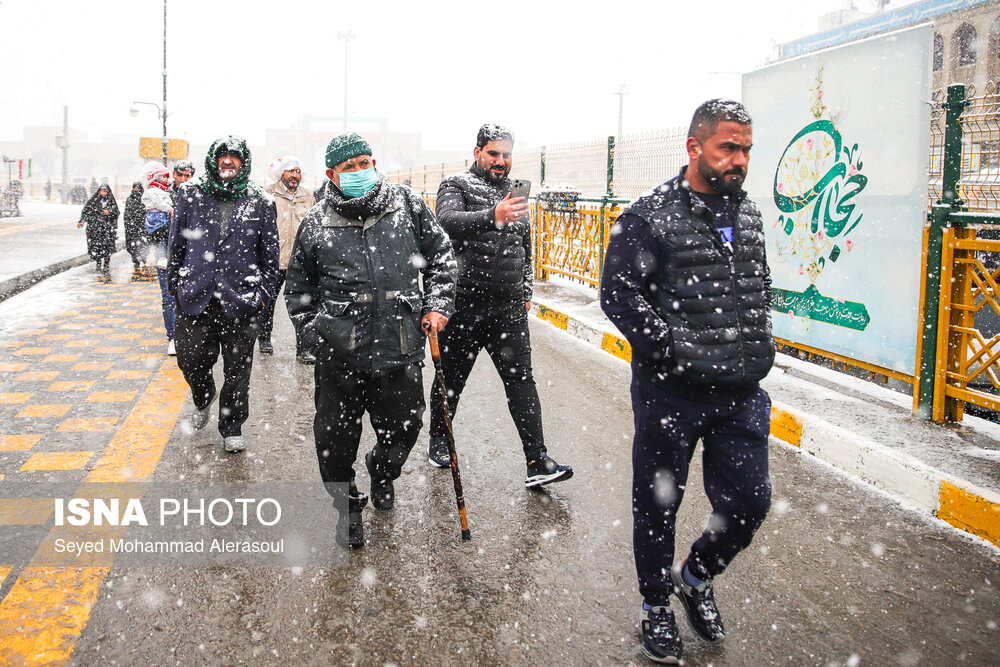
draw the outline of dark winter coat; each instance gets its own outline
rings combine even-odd
[[[243,318],[257,311],[265,300],[273,301],[276,296],[278,273],[278,242],[275,205],[272,199],[253,183],[247,188],[246,195],[234,200],[225,235],[220,224],[220,202],[195,184],[184,184],[181,188],[170,230],[168,245],[168,289],[176,296],[178,307],[190,315],[201,314],[218,291],[224,314],[233,320]]]
[[[632,345],[632,367],[640,377],[661,386],[666,391],[716,401],[738,400],[747,392],[752,391],[771,368],[775,352],[770,319],[770,275],[766,260],[762,219],[758,207],[741,191],[733,197],[734,245],[732,253],[721,241],[712,212],[694,200],[682,173],[632,203],[615,224],[607,252],[601,288],[601,307]]]
[[[317,352],[324,347],[346,364],[376,376],[424,359],[425,340],[420,322],[423,315],[434,311],[450,318],[454,311],[455,285],[455,262],[450,241],[422,199],[408,187],[382,180],[363,198],[347,199],[336,187],[327,188],[327,199],[311,208],[299,227],[286,275],[285,294],[286,307],[304,347]],[[360,218],[344,206],[370,199]],[[419,285],[422,272],[424,293]]]
[[[141,182],[137,181],[133,184],[133,188],[126,201],[123,218],[124,224],[126,244],[130,253],[139,252],[149,244],[148,236],[145,231],[145,218],[146,210],[140,199],[144,190]]]
[[[81,212],[81,220],[85,223],[88,251],[88,255],[94,259],[110,257],[116,249],[118,226],[119,207],[111,190],[107,188],[108,194],[102,197],[99,190],[87,200]]]
[[[440,184],[436,204],[436,213],[441,225],[451,238],[458,264],[458,296],[493,302],[512,301],[530,301],[532,297],[531,234],[529,221],[516,221],[498,229],[495,223],[495,207],[511,190],[510,180],[505,178],[498,184],[490,183],[475,163],[468,171],[449,176]]]

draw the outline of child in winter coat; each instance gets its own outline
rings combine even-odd
[[[148,162],[145,168],[145,174],[148,186],[142,197],[142,202],[146,209],[145,228],[151,240],[151,254],[155,254],[155,263],[161,289],[163,319],[168,341],[168,355],[175,355],[174,333],[175,329],[174,298],[170,293],[167,286],[167,242],[173,210],[173,204],[168,192],[169,182],[169,171],[165,166],[157,162]]]
[[[157,258],[156,265],[158,269],[166,269],[166,250],[165,246],[169,231],[169,225],[173,210],[173,203],[168,193],[169,181],[169,170],[163,165],[157,162],[150,162],[146,165],[145,174],[148,186],[141,199],[146,209],[145,228],[154,246],[163,246],[163,252],[157,252]]]

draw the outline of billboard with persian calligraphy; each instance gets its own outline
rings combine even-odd
[[[769,266],[772,273],[772,310],[774,336],[911,375],[915,368],[923,228],[927,205],[932,27],[928,24],[785,61],[750,73],[743,77],[743,101],[753,117],[753,147],[745,188],[763,212]]]

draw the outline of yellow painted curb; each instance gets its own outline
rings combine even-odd
[[[563,330],[567,330],[569,320],[568,316],[558,311],[543,305],[539,304],[537,310],[537,317],[550,323],[554,326]]]
[[[780,408],[772,406],[771,411],[771,435],[772,435],[796,447],[800,446],[803,429],[803,425],[800,419],[795,416],[791,413]]]
[[[942,480],[938,518],[960,529],[978,536],[1000,547],[1000,503],[995,503]]]
[[[631,362],[631,349],[630,345],[626,340],[607,332],[604,332],[601,349],[611,354],[628,362]]]

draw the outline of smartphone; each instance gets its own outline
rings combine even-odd
[[[511,198],[524,197],[526,203],[530,193],[531,183],[530,181],[522,179],[513,179],[512,183]],[[526,213],[517,220],[522,221],[526,221],[528,218],[528,214]]]

